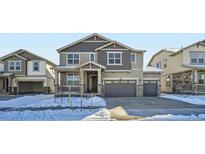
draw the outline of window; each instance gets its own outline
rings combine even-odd
[[[91,61],[95,62],[95,54],[94,53],[90,53],[89,56],[89,61]]]
[[[205,72],[198,72],[198,83],[200,84],[204,84],[205,82],[204,83],[205,77]]]
[[[10,61],[8,62],[9,64],[9,71],[21,71],[21,61]]]
[[[73,74],[68,74],[67,80],[67,84],[71,86],[75,86],[79,85],[79,75],[77,74],[71,73]]]
[[[39,71],[39,62],[33,62],[33,71]]]
[[[73,54],[69,54],[71,53],[67,54],[67,63],[70,64],[75,64],[73,65],[79,64],[80,55],[75,53]]]
[[[167,59],[165,59],[164,61],[163,59],[163,65],[165,69],[167,66]]]
[[[110,65],[121,65],[122,63],[122,52],[108,52],[108,59],[107,64]]]
[[[156,67],[161,69],[161,62],[158,62],[156,65]]]
[[[191,52],[191,64],[205,64],[205,53],[201,52]]]
[[[171,87],[171,76],[169,74],[166,78],[166,87]]]
[[[136,55],[137,54],[133,53],[131,55],[131,61],[132,63],[136,63]]]

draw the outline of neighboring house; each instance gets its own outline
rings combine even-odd
[[[52,69],[52,68],[56,66],[55,64],[46,59],[28,51],[21,49],[0,58],[0,93],[12,93],[16,94],[21,93],[47,93],[54,92],[54,79],[55,75]]]
[[[197,42],[188,46],[187,47],[172,51],[167,49],[159,51],[158,53],[153,56],[148,65],[148,66],[159,67],[160,69],[160,63],[162,68],[163,72],[161,76],[161,91],[164,92],[174,92],[201,93],[205,93],[205,40],[201,41]]]
[[[140,50],[134,49],[128,46],[116,41],[111,40],[105,37],[95,33],[90,35],[72,43],[65,46],[57,50],[59,54],[60,60],[60,66],[55,67],[56,75],[56,83],[58,92],[75,92],[83,94],[92,93],[109,97],[124,97],[122,96],[131,97],[142,96],[147,93],[143,91],[143,55],[146,50]],[[154,89],[156,89],[158,85],[153,85]],[[156,91],[155,96],[158,94]]]

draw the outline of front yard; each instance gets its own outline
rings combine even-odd
[[[134,98],[105,98],[105,100],[100,97],[89,98],[83,97],[81,107],[81,101],[80,97],[72,97],[71,101],[69,101],[68,97],[56,98],[56,99],[51,95],[42,95],[24,96],[8,99],[7,100],[1,99],[0,102],[0,120],[3,121],[60,121],[83,120],[89,120],[93,121],[98,120],[130,120],[153,121],[182,121],[193,120],[191,121],[205,120],[205,96],[179,95],[168,94],[164,94],[160,97],[155,97],[151,98],[147,97]]]
[[[91,101],[91,98],[87,98],[83,97],[82,104],[82,111],[81,108],[81,99],[78,97],[72,97],[71,101],[69,102],[67,97],[59,98],[54,99],[53,95],[35,95],[33,96],[28,96],[18,97],[13,99],[0,101],[0,120],[13,121],[11,120],[18,121],[30,121],[57,120],[61,121],[68,120],[81,120],[90,115],[95,113],[99,111],[104,107],[106,106],[106,102],[102,98],[98,97],[94,97]]]

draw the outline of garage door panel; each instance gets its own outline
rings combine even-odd
[[[130,83],[127,81],[106,81],[105,84],[105,96],[110,97],[135,97],[136,95],[136,83],[137,82],[133,81]]]
[[[157,90],[158,84],[157,80],[152,80],[148,81],[150,80],[145,80],[143,86],[144,97],[145,96],[157,96]]]
[[[43,82],[19,82],[19,93],[43,93]]]

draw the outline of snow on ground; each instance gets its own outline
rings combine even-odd
[[[200,121],[205,120],[205,114],[193,115],[194,114],[190,115],[176,115],[168,114],[166,115],[157,115],[150,117],[148,117],[141,120],[146,121]]]
[[[91,104],[91,100],[89,97],[88,99],[84,97],[83,100],[83,107],[89,107],[86,109],[76,109],[72,110],[69,108],[57,109],[51,108],[57,106],[66,107],[70,107],[71,103],[68,103],[68,99],[67,97],[63,97],[61,103],[61,98],[57,98],[55,103],[53,95],[35,95],[33,96],[25,96],[12,99],[5,101],[0,101],[0,107],[1,109],[8,108],[14,108],[14,110],[12,111],[5,111],[1,110],[0,113],[0,120],[3,121],[48,121],[53,120],[51,121],[59,120],[57,121],[76,120],[82,120],[86,117],[100,111],[102,108],[106,106],[106,103],[103,98],[99,97],[95,97],[92,99],[92,103],[93,109],[90,108]],[[72,97],[72,105],[74,107],[79,107],[81,106],[81,102],[80,97]],[[35,111],[34,111],[27,109],[21,111],[17,110],[20,108],[35,108]],[[48,107],[48,109],[44,110],[43,111],[41,107]]]
[[[205,105],[205,96],[203,95],[188,95],[172,94],[163,94],[159,97],[165,98],[177,100],[186,102],[192,104],[201,105]]]
[[[73,111],[70,109],[65,109],[61,110],[50,110],[32,111],[28,110],[24,111],[14,111],[4,112],[0,112],[0,121],[67,121],[78,120],[82,120],[86,117],[99,111],[101,109],[94,109],[91,111],[87,109],[83,109],[82,111],[79,109],[73,110]]]
[[[111,116],[109,110],[104,108],[103,109],[89,116],[88,116],[82,120],[91,121],[89,120],[93,121],[92,120],[104,121],[111,120]]]
[[[59,105],[63,107],[70,106],[71,106],[71,103],[68,102],[68,97],[62,97],[62,103],[60,97],[56,98],[56,104],[53,95],[43,95],[43,94],[41,95],[28,96],[18,97],[14,99],[0,101],[0,108],[7,107],[11,107],[15,108],[22,107],[47,107]],[[92,106],[96,106],[105,107],[106,105],[106,103],[103,98],[95,96],[92,100]],[[71,101],[73,107],[80,107],[81,105],[81,101],[80,97],[72,97]],[[83,101],[82,105],[85,107],[91,106],[91,98],[89,98],[83,97]]]

